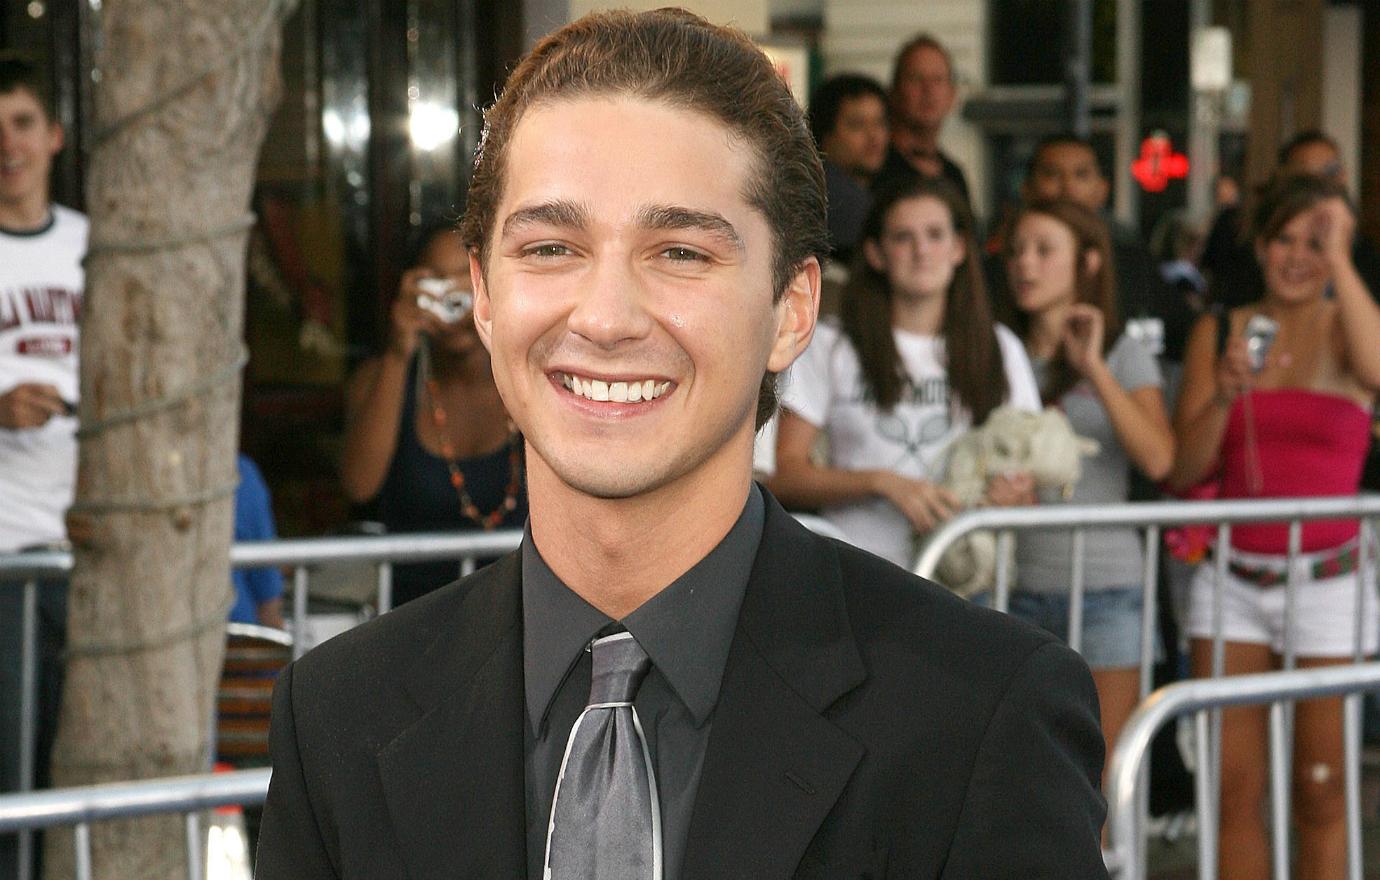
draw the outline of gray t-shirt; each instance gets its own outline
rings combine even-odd
[[[1067,502],[1058,491],[1041,491],[1041,504],[1073,503],[1078,504],[1119,503],[1127,501],[1130,463],[1115,434],[1109,416],[1090,383],[1084,379],[1068,391],[1058,402],[1077,434],[1097,441],[1101,449],[1096,455],[1082,460],[1082,476]],[[1090,529],[1085,532],[1084,588],[1090,590],[1139,585],[1143,578],[1143,542],[1137,529]],[[1027,591],[1045,593],[1067,592],[1071,584],[1072,533],[1065,531],[1030,532],[1016,542],[1017,588]],[[1123,334],[1107,354],[1107,364],[1114,378],[1128,393],[1147,386],[1162,387],[1162,378],[1156,359],[1141,343]],[[1033,360],[1037,380],[1043,388],[1049,379],[1049,362]]]

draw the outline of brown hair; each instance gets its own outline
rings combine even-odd
[[[942,203],[948,211],[957,236],[964,242],[965,259],[956,267],[946,295],[941,331],[949,386],[977,424],[1006,399],[1009,390],[979,263],[980,254],[965,199],[947,179],[908,178],[879,193],[864,223],[862,240],[880,243],[889,214],[902,201],[930,197]],[[849,282],[843,294],[840,315],[844,331],[858,355],[865,384],[879,408],[887,412],[900,401],[905,377],[892,329],[891,289],[887,277],[868,264],[860,249]]]
[[[1257,240],[1269,241],[1279,235],[1282,229],[1296,217],[1328,199],[1336,197],[1347,199],[1346,189],[1330,179],[1311,175],[1292,174],[1277,176],[1267,183],[1261,192],[1252,214],[1251,237]]]
[[[1010,250],[1017,224],[1029,215],[1043,215],[1058,221],[1073,234],[1075,245],[1075,302],[1093,305],[1102,312],[1104,320],[1103,352],[1108,351],[1122,333],[1122,327],[1117,305],[1117,295],[1113,248],[1106,223],[1093,211],[1079,204],[1066,200],[1032,202],[1019,208],[1010,221],[1006,257],[1010,257]],[[1080,378],[1076,370],[1066,361],[1061,348],[1053,359],[1045,386],[1041,390],[1042,400],[1047,405],[1056,403]],[[1023,340],[1028,338],[1031,327],[1030,314],[1015,308],[1013,316],[1014,327]],[[1093,272],[1086,271],[1086,257],[1091,252],[1099,254],[1099,268]]]
[[[822,261],[829,250],[823,169],[801,109],[767,57],[740,31],[712,24],[693,13],[670,8],[640,13],[614,11],[587,15],[542,39],[512,73],[500,97],[484,114],[485,125],[476,156],[461,233],[466,246],[477,252],[485,267],[497,209],[502,196],[507,145],[526,110],[543,102],[611,94],[656,100],[704,114],[720,122],[757,155],[756,169],[745,182],[744,198],[764,215],[772,231],[773,301],[778,300],[795,274],[811,256]],[[765,423],[777,409],[775,374],[764,375],[758,400],[757,427]]]
[[[37,101],[50,122],[56,118],[52,98],[46,81],[37,63],[27,56],[7,52],[0,54],[0,94],[10,94],[20,90],[29,92]]]

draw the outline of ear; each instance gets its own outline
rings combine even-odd
[[[812,338],[818,315],[822,272],[818,259],[811,256],[800,267],[773,308],[776,320],[775,334],[767,365],[769,372],[778,373],[786,369],[806,348]]]
[[[1110,183],[1105,176],[1100,173],[1098,175],[1098,188],[1099,192],[1098,199],[1098,204],[1105,207],[1107,203],[1111,193]]]
[[[65,143],[65,130],[59,121],[52,120],[49,124],[48,148],[50,155],[56,156],[62,149]]]
[[[469,252],[470,275],[474,294],[472,312],[476,329],[483,344],[491,351],[492,315],[491,302],[478,250],[473,248]]]
[[[967,241],[964,235],[956,234],[953,236],[954,248],[951,257],[951,263],[955,268],[962,264],[967,256]]]
[[[879,243],[875,240],[868,238],[863,239],[863,254],[868,266],[877,272],[886,275],[886,259]]]
[[[1083,260],[1083,269],[1085,276],[1090,277],[1094,276],[1101,270],[1103,263],[1102,254],[1093,248],[1089,248],[1085,250]]]

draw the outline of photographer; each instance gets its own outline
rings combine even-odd
[[[1222,498],[1287,497],[1355,494],[1368,442],[1374,396],[1380,385],[1380,313],[1352,259],[1354,215],[1339,184],[1319,177],[1298,176],[1275,182],[1263,196],[1254,216],[1254,248],[1266,289],[1260,301],[1233,309],[1221,320],[1209,313],[1196,324],[1187,346],[1184,380],[1174,420],[1178,451],[1169,482],[1176,491],[1214,480]],[[1352,662],[1356,624],[1357,522],[1341,520],[1304,524],[1292,620],[1286,621],[1285,583],[1289,580],[1288,525],[1271,523],[1236,526],[1231,532],[1227,575],[1220,585],[1212,561],[1201,564],[1191,586],[1188,621],[1195,675],[1212,675],[1215,589],[1219,588],[1226,674],[1259,672],[1280,667],[1288,624],[1301,668]],[[1315,700],[1296,706],[1294,814],[1299,827],[1298,859],[1318,876],[1342,876],[1345,859],[1341,701]],[[1268,850],[1262,811],[1266,782],[1266,709],[1252,707],[1226,710],[1222,730],[1221,852],[1232,861],[1233,877],[1266,877]],[[1363,654],[1376,652],[1374,584],[1364,591]]]
[[[493,381],[488,353],[478,338],[469,308],[471,287],[467,253],[452,225],[436,225],[423,230],[413,267],[404,273],[390,313],[391,323],[385,352],[361,365],[347,387],[345,443],[340,467],[344,491],[353,502],[376,504],[374,515],[391,532],[420,532],[521,527],[527,515],[520,440],[513,429]],[[393,585],[395,606],[454,580],[459,568],[451,561],[395,566]]]

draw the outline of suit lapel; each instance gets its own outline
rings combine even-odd
[[[511,554],[477,575],[453,620],[431,644],[409,678],[408,690],[424,714],[381,750],[378,762],[388,808],[411,876],[416,880],[511,877],[525,876],[526,857],[523,737],[523,695],[520,566],[518,554]]]
[[[750,578],[721,690],[691,822],[683,876],[687,880],[715,877],[789,878],[865,752],[860,744],[822,715],[826,708],[866,678],[847,618],[835,554],[826,542],[809,533],[764,492],[767,504],[762,541]]]

